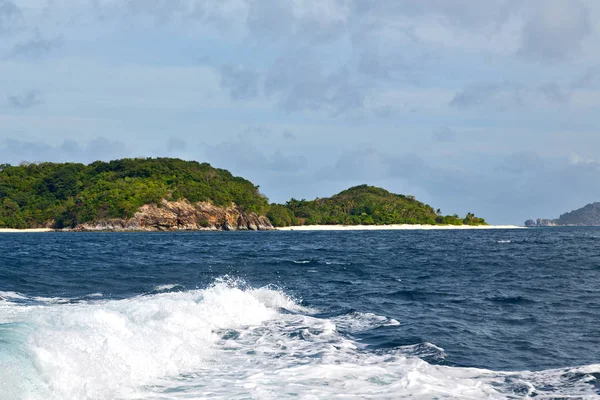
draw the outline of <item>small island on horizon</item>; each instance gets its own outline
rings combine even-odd
[[[108,162],[99,161],[86,165],[78,163],[22,163],[18,166],[0,164],[0,229],[41,229],[87,231],[164,231],[187,230],[269,230],[281,227],[292,227],[324,225],[373,226],[402,225],[487,226],[485,220],[469,212],[463,219],[457,215],[445,215],[411,196],[395,194],[381,188],[365,185],[355,186],[330,197],[311,200],[291,199],[284,204],[269,203],[268,198],[259,191],[259,187],[244,178],[234,176],[227,170],[214,168],[209,164],[170,158],[139,158],[115,160]]]

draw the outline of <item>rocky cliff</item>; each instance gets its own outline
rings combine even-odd
[[[529,220],[525,222],[525,225],[530,227],[543,226],[600,226],[600,202],[596,202],[587,205],[579,209],[563,214],[557,219],[549,220],[551,219],[538,219],[537,221]]]
[[[243,211],[233,203],[228,207],[218,207],[206,202],[191,203],[186,200],[180,201],[171,201],[163,200],[160,205],[153,204],[142,206],[131,219],[106,219],[77,225],[73,230],[80,231],[166,231],[189,230],[270,230],[274,229],[270,221],[265,216],[260,216],[255,213],[247,213]]]
[[[587,205],[579,209],[563,214],[558,218],[557,223],[560,225],[583,226],[600,226],[600,202],[596,202]]]

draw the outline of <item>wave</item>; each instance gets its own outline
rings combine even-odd
[[[27,297],[19,293],[11,291],[0,291],[0,300],[2,301],[21,300],[25,300],[28,298]]]
[[[178,284],[164,284],[162,285],[158,285],[154,286],[153,290],[159,292],[168,291],[173,289],[179,286]]]
[[[355,333],[371,329],[375,327],[392,326],[399,326],[400,324],[397,320],[371,313],[351,312],[329,319],[336,324],[337,330]]]
[[[352,394],[358,398],[423,398],[500,399],[533,396],[544,398],[576,394],[578,398],[594,398],[600,365],[538,372],[502,372],[429,364],[418,356],[444,352],[431,343],[374,351],[354,338],[352,334],[379,327],[399,325],[398,321],[385,317],[353,310],[337,315],[320,314],[275,287],[252,288],[239,280],[224,278],[204,289],[150,294],[122,300],[101,299],[67,303],[23,304],[20,299],[0,302],[0,378],[4,398],[29,400],[46,399],[165,399],[208,397],[221,398],[331,398],[343,393]]]
[[[154,286],[152,290],[149,294],[154,294],[170,292],[178,292],[185,291],[186,288],[182,285],[178,284],[161,284],[163,285],[158,285]]]
[[[485,299],[491,302],[502,304],[515,305],[520,305],[533,304],[537,302],[532,299],[522,296],[495,296],[493,297],[488,297]]]

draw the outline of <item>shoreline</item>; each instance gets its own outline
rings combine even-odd
[[[518,229],[527,229],[526,227],[513,225],[436,225],[402,224],[393,224],[391,225],[312,225],[281,227],[276,227],[271,230],[278,231],[363,231],[386,230],[495,230]],[[57,232],[70,232],[70,230],[59,230],[48,228],[16,229],[4,228],[0,228],[0,233],[34,233]],[[116,232],[112,230],[91,230],[85,232]],[[134,232],[148,232],[146,231],[131,231]],[[168,232],[178,232],[176,230]],[[197,230],[199,232],[206,230]]]
[[[483,230],[506,229],[527,229],[526,227],[513,225],[476,225],[472,226],[468,225],[421,225],[417,224],[413,225],[409,224],[394,224],[390,225],[318,225],[296,226],[275,228],[276,230],[285,231],[348,231],[371,230]]]
[[[54,232],[55,230],[56,229],[45,228],[21,229],[0,228],[0,233],[31,233],[50,232]]]

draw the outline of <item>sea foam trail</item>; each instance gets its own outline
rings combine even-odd
[[[371,398],[384,399],[404,397],[421,398],[497,399],[578,395],[577,398],[595,398],[592,379],[600,370],[600,366],[534,373],[505,373],[474,369],[432,365],[416,357],[406,357],[410,350],[400,348],[387,351],[372,351],[351,337],[352,333],[382,326],[398,325],[397,321],[384,317],[356,312],[332,318],[319,318],[281,291],[268,287],[256,289],[244,287],[233,281],[221,280],[203,290],[162,293],[121,300],[98,300],[64,304],[54,303],[27,305],[11,302],[10,298],[22,300],[22,295],[12,293],[0,302],[0,388],[5,399],[88,399],[279,398]]]
[[[280,308],[303,310],[295,302],[277,290],[261,289],[242,290],[230,282],[220,282],[204,290],[143,296],[125,300],[70,304],[48,304],[41,306],[19,306],[5,302],[0,306],[0,323],[5,334],[11,329],[18,331],[7,344],[18,347],[1,349],[3,369],[2,378],[4,393],[10,398],[106,399],[130,396],[135,388],[152,383],[153,378],[176,375],[196,369],[210,359],[218,356],[213,345],[219,338],[217,333],[220,329],[260,325],[263,321],[274,318]],[[21,295],[10,292],[10,298],[23,299]],[[28,370],[23,377],[23,369]]]

